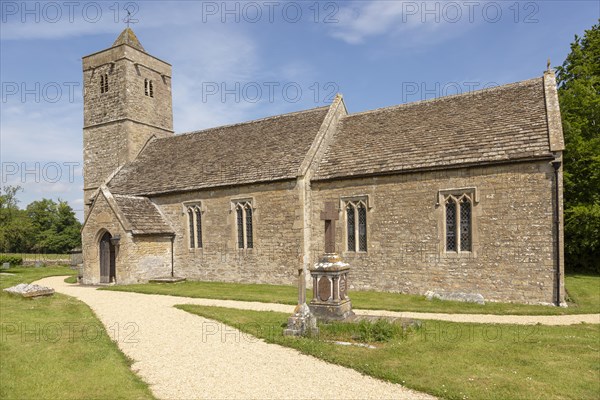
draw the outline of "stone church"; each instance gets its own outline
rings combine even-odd
[[[311,266],[323,253],[325,227],[319,216],[326,203],[335,202],[338,218],[335,225],[336,250],[351,267],[350,289],[412,293],[481,294],[486,300],[557,304],[564,302],[562,194],[562,152],[564,147],[554,72],[548,70],[540,77],[485,90],[350,114],[339,94],[330,105],[231,125],[175,135],[173,129],[171,82],[171,65],[147,53],[130,28],[125,29],[110,48],[83,57],[84,103],[84,178],[85,220],[82,231],[85,284],[144,282],[157,277],[176,276],[194,280],[295,285],[298,268]]]

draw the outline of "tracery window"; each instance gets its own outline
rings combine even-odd
[[[108,91],[108,74],[101,74],[100,77],[100,92],[103,93],[109,92]]]
[[[186,207],[187,211],[188,222],[189,244],[189,248],[202,248],[202,213],[200,205],[190,205]]]
[[[445,248],[447,252],[468,252],[472,251],[472,212],[473,200],[469,194],[463,194],[459,196],[449,195],[445,196]]]
[[[248,249],[253,248],[253,211],[251,201],[239,201],[234,203],[236,215],[236,223],[237,243],[239,249]]]
[[[363,200],[357,200],[355,201],[346,201],[346,222],[347,244],[347,251],[354,252],[367,252],[367,206]]]

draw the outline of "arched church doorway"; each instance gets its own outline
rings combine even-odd
[[[111,241],[112,237],[109,232],[105,232],[101,239],[99,248],[100,252],[100,283],[108,283],[115,282],[116,278],[116,256],[115,247]]]

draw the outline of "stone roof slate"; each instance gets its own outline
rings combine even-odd
[[[469,93],[374,110],[341,117],[337,130],[312,180],[322,180],[390,173],[551,157],[543,77]],[[112,193],[146,196],[224,186],[230,186],[297,178],[300,167],[324,120],[329,108],[321,107],[305,111],[281,115],[243,123],[204,130],[151,141],[136,159],[124,166],[108,184]]]
[[[111,47],[115,47],[119,45],[126,44],[144,52],[146,51],[141,44],[139,40],[131,28],[128,27],[122,31],[122,32],[115,41]]]
[[[342,118],[332,144],[321,161],[314,179],[318,180],[432,168],[443,168],[461,164],[470,164],[498,162],[546,156],[550,155],[543,77],[479,91],[348,115]]]
[[[122,214],[129,222],[132,233],[137,234],[169,234],[174,232],[172,228],[166,221],[160,212],[157,206],[148,199],[144,197],[117,195],[113,195],[119,209]]]
[[[318,132],[330,107],[321,107],[305,111],[271,117],[254,121],[204,130],[151,141],[135,160],[125,165],[115,176],[108,185],[113,194],[149,195],[222,186],[236,185],[296,178],[300,167]]]

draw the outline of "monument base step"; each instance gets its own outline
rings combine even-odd
[[[314,300],[309,305],[311,313],[320,321],[347,321],[355,315],[352,309],[351,301],[349,300],[339,303],[335,303],[315,302]]]
[[[182,282],[186,280],[186,278],[182,277],[172,277],[168,276],[170,277],[163,277],[153,278],[148,281],[151,283],[175,283]]]

